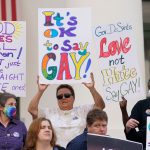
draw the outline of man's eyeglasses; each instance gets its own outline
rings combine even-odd
[[[60,100],[64,98],[69,98],[73,95],[70,93],[66,93],[58,95],[57,94],[57,99]]]

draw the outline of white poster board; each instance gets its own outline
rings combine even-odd
[[[92,36],[91,23],[91,12],[89,8],[60,8],[40,8],[38,11],[38,30],[39,36],[38,34],[39,40],[39,69],[40,83],[50,84],[54,84],[66,83],[81,83],[88,80],[90,75],[91,69],[91,40]]]
[[[136,37],[134,32],[135,28],[132,22],[126,21],[118,21],[118,22],[102,25],[101,24],[95,27],[94,32],[94,36],[96,49],[98,52],[98,58],[99,76],[102,80],[102,86],[104,97],[105,100],[110,101],[117,101],[121,100],[121,97],[125,97],[128,100],[133,99],[137,97],[144,97],[145,93],[144,91],[143,76],[141,72],[138,57],[137,55],[138,51],[137,45],[135,41]]]
[[[25,22],[19,21],[1,21],[0,24],[0,91],[3,92],[9,92],[14,94],[17,96],[21,97],[25,97],[26,95],[26,26]]]

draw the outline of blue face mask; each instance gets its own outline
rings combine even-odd
[[[3,111],[6,116],[11,119],[12,118],[16,115],[16,107],[14,106],[5,106],[4,110]]]

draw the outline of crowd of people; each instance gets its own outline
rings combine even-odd
[[[65,147],[66,147],[67,143],[77,135],[81,134],[83,131],[86,125],[86,116],[89,111],[90,110],[94,107],[96,107],[102,109],[105,107],[105,104],[102,98],[102,97],[97,91],[94,86],[95,84],[93,75],[91,72],[91,78],[92,82],[90,83],[84,83],[84,85],[88,88],[94,99],[93,104],[89,105],[85,105],[76,107],[74,107],[75,95],[74,89],[70,85],[66,84],[62,84],[57,88],[56,93],[57,100],[58,104],[58,108],[50,109],[46,109],[46,108],[39,110],[38,107],[41,97],[46,89],[47,89],[48,85],[42,85],[37,82],[38,84],[38,90],[36,94],[32,99],[29,105],[28,111],[30,112],[33,118],[41,117],[45,117],[51,120],[51,121],[56,132],[57,138],[57,144],[59,144]]]
[[[0,94],[0,150],[60,150],[87,150],[87,133],[92,133],[102,135],[107,135],[107,130],[108,118],[106,112],[104,111],[105,105],[104,101],[102,97],[95,88],[95,83],[93,74],[91,72],[91,83],[83,83],[89,90],[93,98],[93,104],[74,107],[75,93],[73,87],[67,84],[62,84],[57,88],[56,92],[56,96],[58,104],[58,108],[51,109],[47,109],[43,108],[39,109],[39,104],[42,96],[46,89],[47,89],[48,85],[38,83],[38,90],[35,96],[31,100],[29,104],[28,111],[32,115],[33,121],[29,127],[28,132],[25,125],[25,124],[16,117],[16,111],[17,113],[16,104],[16,96],[12,94],[5,92]],[[138,101],[134,106],[131,112],[131,116],[128,116],[127,107],[127,101],[123,96],[121,101],[119,102],[121,111],[125,134],[127,139],[133,141],[139,142],[143,144],[144,150],[146,146],[146,120],[150,113],[150,98],[149,95],[146,99]],[[150,92],[150,79],[148,84],[148,88]],[[135,129],[138,128],[138,131]]]

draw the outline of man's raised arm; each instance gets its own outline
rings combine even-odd
[[[95,102],[94,107],[97,107],[101,109],[102,111],[105,107],[105,104],[103,98],[102,97],[95,88],[94,86],[95,84],[94,77],[93,73],[90,74],[92,82],[90,83],[83,83],[90,91],[93,97],[94,101]]]
[[[28,107],[28,111],[32,116],[33,119],[36,119],[38,116],[38,107],[41,97],[46,89],[47,89],[48,85],[43,84],[39,84],[39,76],[37,80],[38,88],[38,92],[36,94],[31,100]]]

